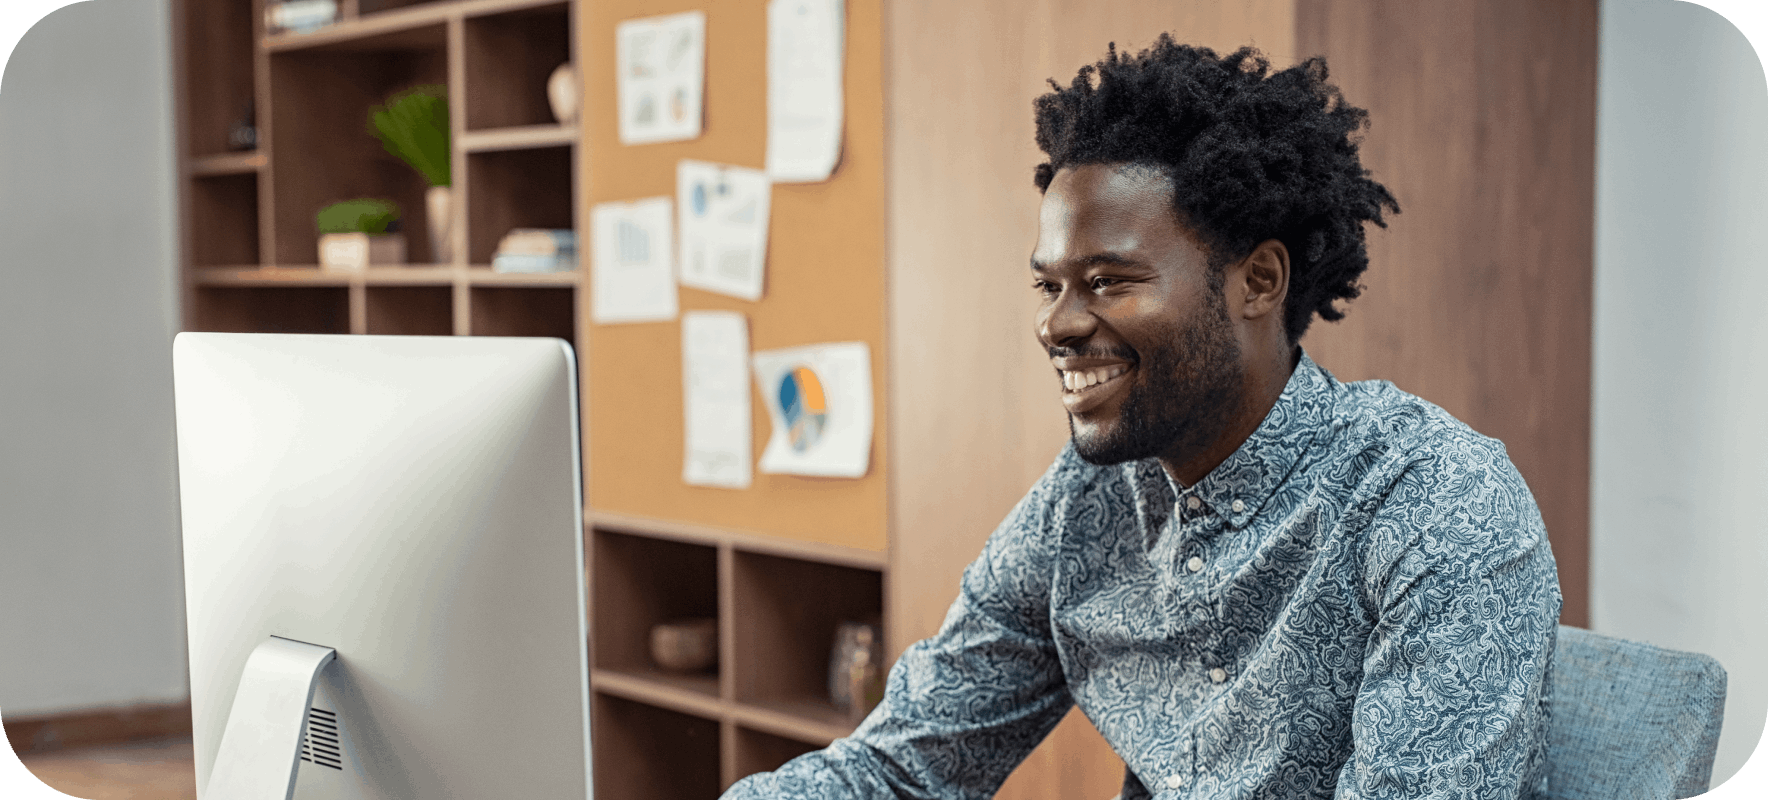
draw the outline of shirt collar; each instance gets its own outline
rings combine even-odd
[[[1193,496],[1236,528],[1244,526],[1270,497],[1299,461],[1317,434],[1333,416],[1340,383],[1303,352],[1278,400],[1257,429],[1223,462],[1186,492],[1172,485],[1180,503]]]

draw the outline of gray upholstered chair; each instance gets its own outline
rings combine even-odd
[[[1549,791],[1540,800],[1673,800],[1703,793],[1708,789],[1722,721],[1727,681],[1726,672],[1716,660],[1705,655],[1676,651],[1601,635],[1583,629],[1561,626],[1550,678],[1547,766]]]
[[[1664,649],[1562,626],[1559,630],[1549,693],[1548,751],[1548,799],[1557,800],[1668,800],[1698,795],[1708,789],[1723,714],[1727,680],[1725,670],[1710,656]]]

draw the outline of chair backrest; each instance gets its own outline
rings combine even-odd
[[[1705,655],[1670,650],[1560,626],[1548,693],[1547,797],[1557,800],[1669,800],[1697,795],[1708,789],[1723,715],[1727,678],[1719,662]]]

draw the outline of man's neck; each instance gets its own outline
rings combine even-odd
[[[1180,487],[1189,487],[1199,482],[1237,450],[1258,429],[1280,398],[1300,358],[1300,347],[1294,347],[1287,355],[1279,353],[1275,357],[1253,365],[1243,373],[1238,399],[1228,421],[1217,436],[1202,448],[1194,452],[1161,456],[1158,460],[1171,479]]]

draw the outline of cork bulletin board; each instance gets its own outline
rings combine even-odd
[[[737,310],[748,317],[751,350],[846,341],[864,341],[871,349],[874,425],[869,472],[860,479],[830,479],[756,473],[751,488],[740,490],[690,486],[683,482],[684,416],[680,322],[596,325],[580,314],[585,413],[587,504],[592,509],[879,551],[886,545],[887,421],[885,405],[885,215],[881,9],[880,0],[848,0],[846,6],[845,121],[841,162],[827,183],[776,185],[773,190],[765,295],[758,303],[680,287],[681,310]],[[583,137],[578,166],[583,210],[602,202],[674,195],[677,161],[692,159],[756,168],[764,168],[766,140],[766,3],[669,0],[612,0],[581,5],[577,31],[583,78]],[[691,141],[624,146],[618,142],[615,29],[621,21],[692,10],[706,13],[706,73],[703,135]],[[762,399],[752,386],[753,452],[759,457],[771,429]]]

